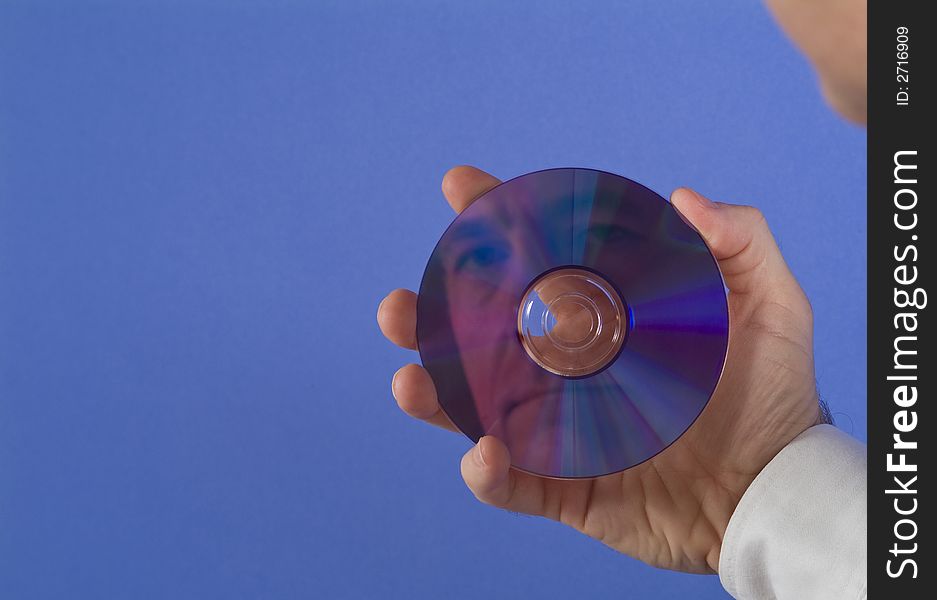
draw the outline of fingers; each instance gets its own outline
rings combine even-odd
[[[460,213],[478,197],[499,184],[500,180],[474,167],[468,166],[458,166],[449,170],[445,175],[442,182],[442,191],[450,205],[456,213]]]
[[[410,416],[434,425],[453,431],[458,431],[441,408],[438,402],[435,387],[429,373],[419,365],[411,364],[403,367],[396,372],[392,382],[392,392],[401,410]]]
[[[401,409],[410,416],[449,430],[458,431],[439,405],[434,385],[428,373],[419,365],[406,365],[395,374],[392,384],[393,395]],[[396,289],[383,299],[378,309],[377,318],[382,333],[392,342],[404,348],[413,350],[417,349],[416,330],[417,310],[417,295],[410,290]],[[476,198],[500,183],[498,179],[473,167],[459,165],[445,174],[442,184],[443,193],[455,212],[460,212]]]
[[[549,480],[537,477],[510,468],[511,461],[507,447],[499,440],[491,436],[485,436],[480,439],[477,445],[464,455],[461,464],[461,470],[464,481],[479,501],[511,511],[544,517],[545,497],[545,488]]]
[[[404,348],[416,350],[416,294],[407,290],[399,289],[390,293],[379,305],[377,317],[381,330],[390,341]],[[447,172],[443,179],[442,188],[448,202],[456,212],[460,212],[476,198],[500,183],[498,179],[476,168],[467,166],[457,166]]]
[[[416,334],[417,304],[417,296],[414,292],[403,289],[397,289],[390,293],[379,305],[377,315],[378,323],[383,334],[393,343],[404,348],[413,350],[417,348]]]
[[[464,481],[479,501],[499,507],[506,507],[512,499],[515,482],[513,479],[514,475],[510,469],[510,457],[507,449],[501,441],[489,436],[485,436],[480,439],[477,445],[464,455],[461,464],[461,470]]]
[[[780,285],[797,285],[782,257],[774,239],[761,212],[753,207],[714,203],[691,189],[681,188],[673,192],[671,199],[673,205],[701,234],[718,260],[728,288],[735,293],[749,293],[763,290],[770,284],[774,290]]]

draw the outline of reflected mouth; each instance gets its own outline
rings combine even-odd
[[[607,392],[599,386],[582,387],[577,387],[575,397],[571,397],[562,389],[556,389],[534,393],[529,393],[519,394],[502,403],[501,409],[499,411],[499,421],[508,421],[513,413],[518,409],[536,402],[542,403],[546,401],[551,401],[558,402],[582,399],[586,400],[598,397]]]

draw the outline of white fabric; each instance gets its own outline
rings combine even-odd
[[[865,445],[830,425],[818,425],[806,430],[779,453],[760,473],[743,496],[729,522],[722,545],[719,568],[720,580],[727,591],[740,600],[866,599],[866,564],[867,511],[866,490],[867,461]]]

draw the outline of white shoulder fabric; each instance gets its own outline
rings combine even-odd
[[[738,600],[799,599],[866,599],[867,533],[867,459],[865,446],[850,436],[829,425],[818,425],[806,430],[781,451],[760,473],[743,496],[729,522],[722,545],[719,568],[720,580],[727,591]]]

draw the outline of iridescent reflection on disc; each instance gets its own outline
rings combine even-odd
[[[624,177],[588,169],[554,169],[528,174],[503,183],[477,199],[457,217],[440,239],[428,262],[419,292],[417,334],[421,360],[433,379],[442,409],[470,439],[494,434],[508,446],[515,467],[544,476],[570,478],[593,477],[624,470],[656,455],[680,436],[702,412],[720,378],[726,355],[729,323],[725,288],[716,262],[699,234],[658,194]]]

